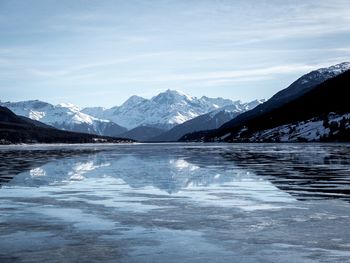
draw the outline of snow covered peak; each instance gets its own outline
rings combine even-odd
[[[313,84],[315,81],[320,83],[330,78],[332,78],[338,75],[343,73],[348,70],[350,70],[350,63],[348,62],[345,62],[338,64],[325,68],[321,68],[313,71],[303,76],[298,80],[301,84],[306,85]]]
[[[167,89],[167,90],[163,92],[158,94],[158,95],[162,94],[166,94],[174,96],[189,96],[184,93],[180,91],[176,90]]]
[[[122,107],[127,107],[136,105],[145,101],[146,101],[148,100],[144,98],[139,96],[133,95],[122,104]]]
[[[181,92],[175,90],[171,90],[169,89],[164,92],[160,93],[156,96],[151,99],[153,101],[157,103],[176,103],[186,101],[191,101],[195,98],[193,98]]]
[[[276,107],[294,99],[303,94],[304,94],[323,82],[340,74],[341,74],[350,69],[350,62],[344,62],[342,63],[325,68],[321,68],[310,72],[302,76],[291,84],[290,86],[285,89],[278,92],[269,100],[265,106],[272,108]]]
[[[74,112],[78,112],[82,110],[77,106],[71,103],[60,103],[55,106],[59,107],[66,108]]]
[[[318,69],[317,71],[322,74],[333,74],[338,75],[348,70],[350,70],[350,62],[344,62],[339,64],[338,64],[325,68]]]

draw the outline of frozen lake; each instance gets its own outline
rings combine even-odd
[[[0,262],[201,262],[350,262],[350,144],[136,144],[132,145],[82,145],[0,146]]]

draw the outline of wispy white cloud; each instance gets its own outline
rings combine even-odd
[[[99,78],[94,75],[91,76],[84,74],[80,77],[77,75],[73,75],[66,79],[66,81],[75,80],[78,78],[82,84],[109,86],[122,87],[126,85],[135,85],[138,87],[153,87],[150,91],[146,90],[144,94],[155,94],[157,89],[162,90],[160,87],[170,87],[180,89],[184,86],[203,87],[216,87],[230,84],[232,85],[237,84],[241,87],[242,83],[257,82],[261,82],[260,86],[263,86],[264,81],[272,80],[273,79],[277,80],[287,76],[299,76],[307,73],[313,70],[331,65],[337,63],[334,61],[324,61],[323,63],[311,64],[290,64],[270,66],[264,66],[257,68],[249,68],[226,71],[204,71],[195,73],[191,72],[178,74],[155,73],[151,71],[138,72],[134,72],[126,76],[124,75],[117,75],[113,78]]]
[[[126,63],[132,61],[136,61],[142,59],[149,58],[153,58],[159,56],[164,56],[168,52],[157,52],[151,53],[140,54],[129,56],[113,59],[105,60],[101,60],[88,63],[80,64],[72,66],[64,66],[64,69],[56,69],[50,70],[42,68],[35,68],[31,69],[31,73],[37,76],[50,77],[60,77],[74,74],[78,74],[81,71],[88,70],[92,70],[98,68],[110,67],[114,65]]]
[[[166,82],[189,81],[203,81],[207,80],[226,81],[229,79],[244,80],[244,81],[255,80],[259,78],[263,78],[271,76],[281,75],[288,74],[303,73],[323,67],[329,66],[329,63],[322,63],[313,65],[303,64],[291,64],[274,66],[258,68],[252,68],[236,70],[226,71],[216,71],[206,72],[192,73],[172,74],[152,75],[137,77],[139,76],[134,76],[128,81],[137,82]]]

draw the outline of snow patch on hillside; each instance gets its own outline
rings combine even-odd
[[[328,116],[327,121],[318,119],[311,119],[293,124],[289,124],[257,132],[250,136],[249,141],[253,142],[262,141],[290,142],[307,141],[309,142],[314,141],[319,141],[323,138],[327,138],[332,131],[334,134],[338,133],[340,128],[346,129],[350,129],[350,113],[341,115],[333,113],[330,113]]]

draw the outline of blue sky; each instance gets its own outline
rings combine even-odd
[[[350,5],[348,0],[292,0],[247,1],[233,0],[168,0],[89,1],[85,0],[0,0],[0,101],[38,99],[54,103],[69,102],[82,106],[103,106],[108,107],[119,105],[133,94],[149,97],[167,89],[176,89],[194,96],[224,97],[246,101],[258,98],[268,98],[303,74],[317,68],[350,60]]]

